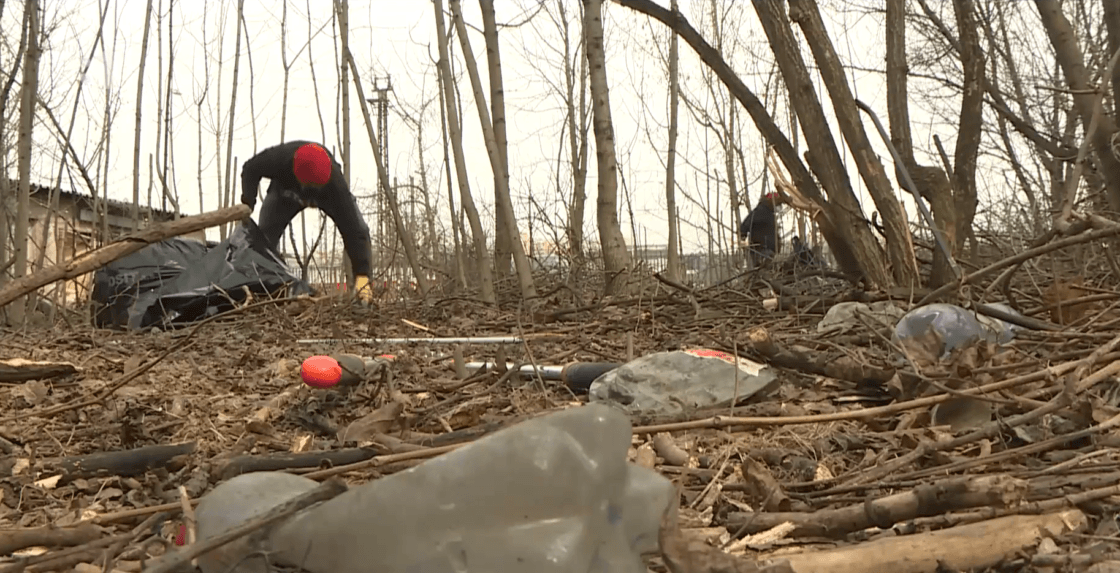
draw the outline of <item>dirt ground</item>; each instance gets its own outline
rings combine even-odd
[[[519,421],[588,401],[561,384],[490,370],[456,375],[456,346],[424,343],[386,345],[360,341],[301,344],[298,340],[447,336],[519,336],[524,344],[462,344],[463,360],[545,365],[585,361],[622,362],[654,352],[704,347],[736,353],[775,368],[778,383],[735,407],[700,409],[673,416],[635,416],[631,461],[654,468],[681,488],[678,516],[662,526],[662,554],[647,557],[652,571],[884,571],[968,570],[1013,571],[1116,571],[1120,485],[1115,384],[1120,337],[1090,320],[1057,332],[1021,332],[1010,345],[976,344],[941,361],[927,340],[918,340],[903,359],[886,326],[860,319],[833,333],[819,334],[817,324],[833,303],[860,298],[866,304],[891,300],[885,295],[855,295],[827,282],[772,300],[761,284],[737,282],[703,292],[655,285],[625,299],[550,300],[533,312],[491,309],[465,298],[387,302],[363,309],[338,299],[266,300],[181,330],[126,333],[74,325],[67,329],[10,331],[0,334],[0,357],[69,363],[74,372],[0,384],[0,571],[136,571],[179,544],[184,508],[220,482],[264,460],[283,459],[275,469],[321,478],[338,475],[351,487],[410,467]],[[300,383],[299,368],[304,357],[338,352],[393,357],[386,368],[355,387],[313,390]],[[935,425],[930,409],[963,393],[981,394],[994,422],[960,429]],[[909,294],[888,303],[907,311],[915,301]]]

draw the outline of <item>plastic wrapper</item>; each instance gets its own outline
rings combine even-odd
[[[589,395],[592,401],[612,403],[632,414],[662,414],[721,405],[750,397],[773,382],[776,377],[772,369],[746,359],[735,357],[723,352],[707,350],[689,350],[657,353],[638,358],[598,377],[591,383]]]

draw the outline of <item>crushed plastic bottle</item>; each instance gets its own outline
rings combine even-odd
[[[942,359],[947,358],[955,349],[966,347],[979,340],[996,341],[997,335],[979,321],[973,313],[959,306],[945,303],[936,303],[915,308],[902,317],[895,327],[894,338],[897,342],[925,335],[931,327],[941,340],[941,351],[939,355]]]
[[[589,395],[592,401],[610,403],[632,414],[658,414],[677,413],[687,408],[692,409],[716,406],[752,396],[775,381],[776,376],[773,370],[755,362],[718,351],[700,349],[657,353],[641,357],[603,374],[591,382]]]
[[[351,489],[336,498],[310,508],[275,528],[262,545],[230,544],[198,559],[202,573],[225,573],[238,562],[237,572],[264,573],[269,567],[255,552],[266,551],[272,564],[298,565],[312,573],[390,573],[412,571],[429,573],[510,572],[581,573],[646,572],[641,554],[657,552],[660,522],[667,512],[676,510],[676,491],[671,482],[655,471],[626,462],[632,433],[628,417],[609,407],[592,404],[529,420],[410,469]],[[200,540],[211,538],[317,486],[311,479],[277,472],[245,473],[221,484],[201,499],[196,513]]]
[[[982,340],[1005,344],[1011,341],[1024,327],[998,319],[975,313],[956,305],[941,303],[936,303],[915,308],[903,316],[896,325],[894,335],[896,342],[923,335],[931,327],[943,343],[941,357],[946,359],[955,349],[968,346],[977,340]],[[986,305],[1016,316],[1023,316],[1005,303],[994,303]]]

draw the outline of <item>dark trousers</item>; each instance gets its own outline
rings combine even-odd
[[[354,197],[347,193],[345,197],[329,194],[318,198],[314,202],[302,200],[295,191],[284,189],[276,189],[270,186],[262,205],[258,225],[273,250],[279,252],[279,246],[284,232],[294,217],[305,208],[311,206],[317,207],[322,213],[331,218],[342,235],[345,249],[350,259],[355,275],[371,276],[371,255],[368,240],[368,228],[361,216]]]

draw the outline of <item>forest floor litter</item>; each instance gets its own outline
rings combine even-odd
[[[853,293],[817,276],[787,284],[779,296],[744,278],[704,291],[652,280],[631,297],[575,299],[554,295],[534,311],[497,310],[465,298],[387,301],[365,309],[339,297],[260,300],[209,320],[171,331],[120,332],[75,325],[71,329],[6,331],[0,342],[0,361],[0,557],[0,571],[142,571],[159,556],[191,546],[191,505],[224,480],[252,471],[284,471],[322,481],[333,477],[352,487],[400,472],[523,421],[586,404],[588,395],[522,366],[626,362],[667,350],[707,349],[738,355],[772,369],[776,379],[744,401],[671,413],[630,413],[633,435],[628,461],[658,472],[679,488],[679,506],[660,528],[660,553],[646,556],[651,571],[1120,571],[1116,541],[1120,532],[1120,391],[1120,331],[1108,323],[1107,303],[1080,307],[1077,317],[1026,313],[1063,319],[1060,331],[1018,330],[1007,344],[980,340],[943,356],[938,337],[892,340],[894,324],[862,311],[824,329],[817,326],[830,308],[843,301],[904,314],[921,296]],[[338,353],[379,359],[354,383],[321,390],[300,382],[300,363],[310,355]],[[377,340],[433,337],[513,337],[521,342],[439,344]]]

